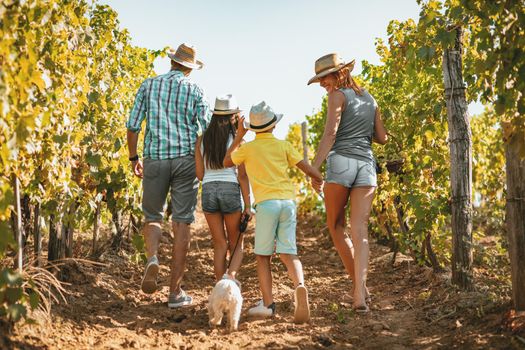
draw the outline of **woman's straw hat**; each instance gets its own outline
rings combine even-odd
[[[336,53],[332,53],[321,57],[315,61],[315,73],[317,74],[308,81],[307,85],[318,82],[320,78],[337,71],[343,68],[348,66],[351,72],[353,68],[355,63],[355,59],[348,63],[345,63],[340,56]]]
[[[226,115],[233,114],[241,112],[235,97],[231,94],[226,94],[228,95],[217,96],[215,102],[213,113],[215,115]]]
[[[258,104],[251,107],[249,117],[249,121],[244,123],[245,128],[251,130],[255,132],[260,132],[268,130],[273,127],[282,119],[283,115],[281,114],[275,114],[271,107],[267,105],[265,101],[263,101]]]
[[[168,57],[172,60],[186,67],[193,69],[201,69],[204,65],[202,62],[196,59],[196,51],[194,47],[190,45],[183,43],[178,47],[175,52],[172,48],[168,53]]]

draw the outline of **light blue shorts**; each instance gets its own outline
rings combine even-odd
[[[374,163],[360,160],[343,156],[336,153],[330,153],[327,160],[326,181],[328,183],[335,183],[349,188],[358,187],[377,187],[377,177]]]
[[[278,253],[297,255],[296,238],[296,203],[292,200],[267,200],[261,202],[256,205],[255,250],[255,254],[260,255],[269,256],[273,254],[275,247],[275,252]]]

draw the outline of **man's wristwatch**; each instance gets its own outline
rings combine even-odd
[[[133,162],[138,160],[139,158],[138,154],[132,157],[129,157],[129,161],[132,161]]]

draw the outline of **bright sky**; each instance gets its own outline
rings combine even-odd
[[[196,46],[198,58],[205,63],[204,69],[191,73],[191,78],[203,87],[212,108],[217,95],[234,93],[247,118],[251,106],[264,99],[275,111],[285,115],[275,131],[276,136],[284,139],[290,123],[305,121],[305,116],[319,109],[325,92],[317,83],[307,87],[306,83],[314,74],[314,61],[326,53],[337,52],[346,60],[356,59],[355,75],[361,72],[361,59],[376,64],[380,63],[374,44],[376,38],[386,38],[386,28],[390,20],[418,19],[419,10],[416,0],[368,0],[364,1],[348,0],[270,0],[264,1],[242,0],[203,0],[199,1],[161,0],[100,0],[100,3],[109,5],[118,12],[121,27],[128,29],[135,45],[157,50],[167,46],[177,47],[182,42]],[[155,63],[155,70],[158,75],[168,71],[170,66],[169,58],[159,58]]]

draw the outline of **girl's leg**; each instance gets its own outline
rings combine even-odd
[[[354,245],[355,280],[354,287],[354,307],[366,305],[365,297],[367,297],[366,280],[368,269],[369,254],[368,231],[368,222],[375,190],[375,187],[355,187],[350,192],[351,213],[350,214],[350,226],[352,241]]]
[[[354,252],[352,242],[349,237],[345,234],[345,209],[348,203],[350,191],[348,187],[333,183],[326,183],[324,187],[324,197],[327,219],[327,225],[333,242],[336,249],[351,280],[355,282],[354,273]]]
[[[241,211],[229,214],[224,214],[224,220],[226,228],[228,239],[228,249],[230,253],[230,266],[228,272],[232,278],[236,278],[237,273],[241,265],[243,256],[243,237],[238,238],[240,234],[239,230],[239,226],[241,215]],[[237,248],[235,246],[237,242]]]
[[[226,271],[226,265],[227,243],[224,228],[224,222],[223,217],[221,213],[205,213],[205,217],[207,221],[212,237],[213,241],[214,257],[214,270],[217,281],[221,279],[223,275]]]

